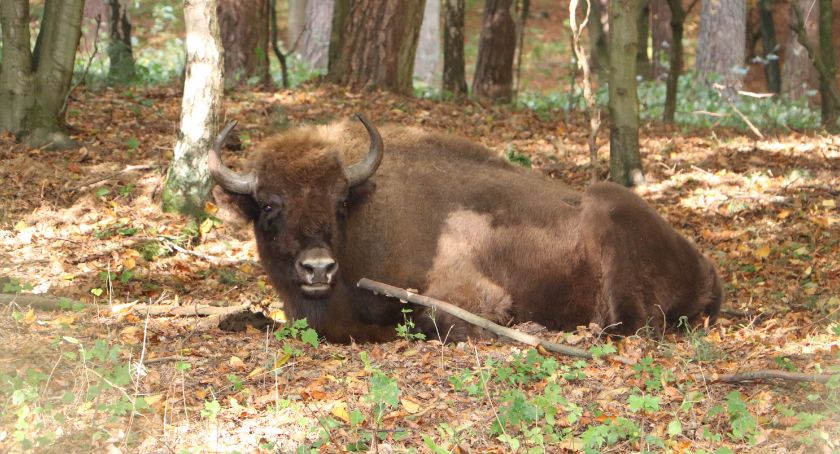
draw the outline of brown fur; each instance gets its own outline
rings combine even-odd
[[[397,126],[381,128],[386,150],[379,170],[364,184],[349,189],[340,166],[358,162],[367,150],[367,135],[359,125],[344,122],[324,126],[302,127],[268,139],[260,145],[251,162],[259,180],[255,196],[234,196],[240,210],[253,220],[260,257],[291,318],[307,318],[311,326],[332,341],[385,341],[395,338],[395,325],[403,321],[400,305],[354,286],[362,276],[412,289],[458,305],[501,324],[534,321],[553,329],[571,329],[592,322],[629,334],[648,324],[660,329],[682,316],[716,318],[722,299],[721,283],[712,264],[633,192],[615,184],[599,182],[582,194],[525,169],[515,167],[478,145],[459,138]],[[327,297],[311,298],[301,294],[294,276],[294,262],[301,251],[316,247],[328,248],[339,265],[338,280]],[[450,329],[449,340],[482,334],[454,318],[438,314],[434,322],[416,307],[412,317],[427,335],[444,337]],[[262,210],[264,204],[273,206],[269,213]]]

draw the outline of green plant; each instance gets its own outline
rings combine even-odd
[[[406,340],[425,340],[425,334],[418,332],[414,333],[411,331],[415,329],[415,324],[412,319],[408,315],[413,311],[410,309],[402,309],[404,321],[402,324],[397,324],[396,328],[397,336]]]
[[[284,327],[276,331],[274,335],[277,340],[283,342],[283,351],[287,357],[296,356],[303,356],[303,350],[295,347],[292,341],[300,341],[316,349],[320,344],[319,337],[316,331],[308,326],[307,318],[298,319],[286,324]]]
[[[755,442],[755,438],[758,432],[758,427],[755,419],[748,409],[746,403],[742,398],[741,392],[733,391],[726,395],[726,408],[731,430],[729,434],[730,438],[736,441],[745,440],[752,444]]]
[[[530,168],[532,167],[532,163],[530,158],[525,154],[519,152],[511,143],[506,146],[505,154],[506,158],[512,163],[523,167]]]

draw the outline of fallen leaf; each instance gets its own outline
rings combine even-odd
[[[412,399],[407,397],[399,399],[402,405],[406,412],[410,414],[414,414],[420,411],[420,404]]]
[[[229,358],[229,363],[231,367],[233,367],[237,369],[241,369],[245,368],[245,364],[243,360],[237,356],[231,356],[230,360]]]
[[[349,423],[350,419],[346,403],[342,401],[338,401],[333,406],[331,410],[332,415],[346,423]]]

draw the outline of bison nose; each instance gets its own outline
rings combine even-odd
[[[302,254],[296,265],[296,270],[303,281],[309,284],[314,284],[331,283],[339,266],[326,249],[315,249]]]

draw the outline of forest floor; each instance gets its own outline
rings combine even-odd
[[[0,451],[107,452],[332,452],[348,450],[384,452],[576,452],[580,451],[759,452],[837,452],[840,448],[840,378],[824,383],[765,380],[721,383],[720,375],[768,369],[811,374],[840,373],[840,138],[816,133],[767,133],[762,141],[733,130],[688,130],[657,124],[643,126],[641,144],[648,184],[636,191],[717,264],[727,291],[724,315],[707,330],[606,339],[587,326],[573,333],[539,332],[541,336],[605,354],[613,350],[637,362],[634,367],[605,358],[585,362],[505,341],[442,345],[436,341],[343,346],[316,342],[304,329],[280,337],[252,328],[236,333],[218,329],[219,315],[149,315],[142,304],[225,307],[250,303],[282,318],[281,308],[259,265],[250,229],[208,204],[208,217],[202,223],[158,211],[162,178],[175,141],[181,100],[177,89],[77,90],[67,116],[73,137],[84,146],[65,152],[27,149],[7,135],[0,137],[0,279],[4,293],[47,294],[87,303],[89,307],[46,312],[5,303],[0,309]],[[297,124],[328,121],[364,111],[377,125],[392,122],[461,134],[521,162],[526,156],[536,170],[582,190],[588,181],[585,123],[582,116],[547,115],[501,107],[422,100],[376,92],[352,94],[334,86],[310,86],[289,90],[234,92],[225,97],[225,117],[238,120],[242,150],[224,158],[235,167],[244,161],[251,146],[272,133]],[[608,130],[599,135],[601,167],[607,169]]]

